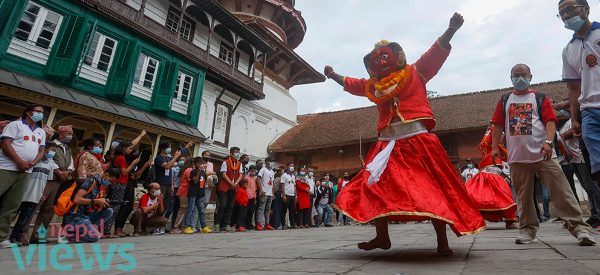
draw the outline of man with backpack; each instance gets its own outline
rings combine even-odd
[[[559,216],[564,222],[570,233],[578,239],[579,245],[584,246],[596,245],[589,232],[590,226],[583,221],[581,210],[562,170],[556,159],[552,158],[557,119],[550,102],[545,95],[530,89],[530,82],[532,78],[530,68],[524,64],[516,64],[511,71],[511,79],[515,89],[510,94],[504,95],[497,105],[492,121],[495,127],[493,137],[492,144],[498,144],[504,131],[508,153],[508,160],[512,180],[518,194],[518,202],[521,206],[520,229],[520,235],[516,240],[516,244],[527,244],[535,240],[539,224],[535,211],[534,202],[532,198],[534,178],[537,173],[540,178],[548,187]],[[492,158],[499,158],[499,152],[497,147],[493,145]]]
[[[79,242],[97,242],[101,237],[103,233],[98,230],[103,228],[103,224],[112,217],[113,211],[107,199],[100,197],[101,186],[107,187],[120,176],[118,169],[112,168],[109,171],[108,179],[99,176],[89,177],[77,181],[68,189],[61,194],[55,206],[55,211],[59,216],[65,212],[63,219],[63,233],[70,241]]]

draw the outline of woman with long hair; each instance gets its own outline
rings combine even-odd
[[[117,238],[120,236],[124,235],[123,228],[116,228],[114,235],[110,235],[113,224],[118,214],[122,204],[125,192],[129,179],[129,175],[132,170],[141,160],[139,157],[135,159],[128,165],[126,160],[126,156],[130,156],[133,151],[133,144],[129,141],[123,141],[115,148],[114,157],[112,160],[112,167],[118,168],[120,172],[120,177],[115,181],[117,182],[110,184],[108,199],[114,203],[110,204],[113,209],[113,214],[111,218],[104,222],[104,230],[105,236],[109,236],[112,238]]]

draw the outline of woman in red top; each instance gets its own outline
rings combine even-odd
[[[115,203],[110,205],[113,209],[113,216],[108,220],[104,222],[104,231],[106,236],[110,235],[111,238],[117,238],[122,235],[124,235],[123,228],[115,228],[115,231],[113,235],[110,234],[114,221],[118,214],[121,207],[125,192],[127,186],[130,173],[135,166],[142,160],[139,157],[135,159],[128,166],[126,159],[133,151],[133,143],[128,141],[123,141],[115,148],[114,157],[112,161],[112,166],[118,168],[120,171],[120,176],[115,183],[112,183],[109,189],[109,199]]]
[[[299,228],[309,228],[310,226],[311,211],[310,206],[310,185],[308,184],[308,180],[306,176],[305,168],[301,168],[298,175],[296,179],[296,191],[298,203],[297,208],[298,209],[297,222]]]
[[[517,229],[516,218],[516,214],[517,206],[513,199],[511,190],[507,182],[502,176],[502,161],[499,159],[492,159],[492,139],[494,126],[489,126],[479,146],[482,156],[482,160],[479,165],[481,172],[477,174],[468,181],[465,186],[475,205],[485,219],[492,222],[506,221],[506,229]],[[498,144],[499,151],[507,153],[505,148]]]
[[[175,234],[182,233],[186,216],[188,205],[188,193],[190,182],[191,177],[191,173],[193,170],[193,158],[185,159],[185,162],[180,171],[180,180],[178,189],[176,195],[178,198],[180,203],[180,207],[178,211],[177,216],[175,223],[174,228],[171,232]]]
[[[452,255],[448,242],[445,227],[447,223],[457,236],[473,234],[485,230],[485,222],[471,201],[459,176],[456,172],[437,136],[429,132],[435,127],[435,120],[427,98],[426,83],[434,77],[441,68],[451,50],[450,41],[455,33],[462,25],[464,20],[460,14],[455,13],[450,22],[449,27],[433,46],[413,64],[407,64],[406,57],[399,44],[383,41],[375,45],[375,49],[365,56],[363,60],[371,79],[358,79],[339,75],[329,66],[325,66],[325,75],[333,79],[352,94],[366,97],[377,105],[379,116],[377,126],[379,139],[371,148],[367,156],[365,169],[359,172],[339,193],[334,206],[344,214],[361,223],[375,221],[377,236],[372,241],[357,244],[360,249],[369,250],[378,248],[389,249],[391,245],[388,232],[388,220],[403,221],[419,221],[431,219],[437,234],[438,247],[437,251],[440,256]]]
[[[236,193],[235,201],[238,206],[237,232],[244,232],[247,230],[244,226],[246,219],[246,214],[248,206],[249,200],[248,196],[247,187],[248,182],[246,178],[242,179],[237,188]]]

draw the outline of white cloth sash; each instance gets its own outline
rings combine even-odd
[[[385,148],[377,154],[369,164],[367,164],[366,170],[371,173],[368,179],[368,185],[372,185],[378,182],[382,174],[385,170],[390,157],[395,145],[395,141],[405,139],[424,133],[428,132],[427,128],[419,121],[418,121],[405,124],[401,122],[393,123],[383,130],[380,135],[379,140],[389,141]]]

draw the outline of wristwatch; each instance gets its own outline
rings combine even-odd
[[[551,140],[544,140],[544,143],[550,145],[552,147],[554,147],[554,142]]]

